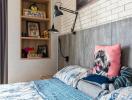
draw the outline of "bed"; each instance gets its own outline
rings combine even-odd
[[[58,79],[56,78],[51,78],[53,79],[45,80],[40,80],[28,82],[3,85],[0,86],[0,100],[94,100],[94,98],[87,95],[88,93],[85,94],[85,92],[80,91],[68,85],[67,85]],[[125,87],[127,88],[122,88],[114,91],[110,93],[106,92],[108,91],[103,91],[102,95],[99,97],[95,99],[98,100],[132,100],[132,87]],[[88,92],[89,91],[88,87],[87,89],[87,83],[84,83],[84,84],[86,87],[84,90]],[[96,91],[97,94],[96,95],[95,93],[96,97],[99,92]],[[81,80],[79,84],[82,82]],[[94,91],[93,89],[92,91]],[[90,90],[91,91],[91,88]]]
[[[121,88],[111,92],[107,90],[102,89],[100,84],[87,80],[89,76],[90,77],[95,78],[92,76],[98,76],[99,80],[103,80],[102,79],[103,76],[95,75],[94,74],[90,75],[88,69],[82,67],[77,65],[71,65],[64,68],[55,74],[52,79],[42,80],[38,80],[29,82],[17,83],[4,85],[0,85],[0,100],[132,100],[132,86],[127,87],[125,88]]]
[[[44,80],[39,80],[30,82],[22,83],[18,83],[5,85],[1,85],[0,88],[0,100],[92,100],[92,98],[80,91],[68,85],[67,85],[58,79],[56,78],[52,78],[54,79]]]
[[[32,82],[19,83],[3,85],[0,85],[0,100],[92,100],[93,98],[84,93],[79,90],[76,89],[76,85],[79,79],[80,80],[83,76],[84,78],[86,71],[87,73],[87,69],[81,68],[80,66],[76,65],[71,65],[73,66],[68,66],[64,68],[55,74],[52,79],[42,80],[30,81]]]

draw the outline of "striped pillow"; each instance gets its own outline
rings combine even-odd
[[[115,89],[119,89],[121,87],[125,87],[126,86],[126,82],[129,80],[124,76],[120,76],[117,78],[116,79],[114,83],[114,85]]]
[[[122,67],[121,71],[120,72],[121,76],[120,76],[117,78],[116,79],[114,83],[114,85],[115,89],[119,89],[121,87],[131,86],[132,84],[132,68],[126,67]]]
[[[123,66],[121,69],[121,73],[120,71],[121,75],[122,76],[126,76],[124,77],[132,78],[132,68]]]

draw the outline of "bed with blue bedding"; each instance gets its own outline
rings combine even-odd
[[[76,89],[72,87],[67,85],[58,79],[56,78],[52,78],[54,79],[45,80],[41,80],[35,81],[24,83],[18,83],[14,84],[2,85],[0,87],[0,100],[92,100],[92,98],[78,90],[76,90]]]
[[[0,100],[132,100],[132,86],[127,87],[118,89],[111,92],[107,90],[103,90],[102,88],[98,87],[98,85],[85,80],[84,79],[83,77],[87,76],[87,70],[75,65],[76,66],[69,66],[63,69],[55,74],[52,79],[44,80],[38,80],[29,82],[21,83],[10,84],[4,85],[0,85]],[[100,80],[102,80],[101,78]]]

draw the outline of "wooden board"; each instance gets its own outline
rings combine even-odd
[[[84,67],[91,67],[93,66],[94,58],[94,51],[95,45],[110,45],[118,43],[120,43],[122,47],[122,55],[121,60],[122,66],[128,66],[132,67],[132,18],[128,18],[120,21],[114,22],[107,24],[99,26],[85,30],[77,32],[77,34],[75,35],[70,34],[61,36],[59,38],[61,39],[62,47],[62,52],[63,52],[65,56],[69,56],[70,57],[70,61],[68,63],[64,61],[64,59],[61,55],[59,50],[59,58],[58,56],[59,66],[61,67],[67,65],[75,64],[80,65]]]

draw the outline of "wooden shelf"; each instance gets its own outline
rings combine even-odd
[[[32,37],[21,37],[21,39],[26,40],[43,40],[48,41],[49,39],[42,38]]]
[[[49,3],[49,0],[23,0],[27,2],[31,2],[42,3]]]
[[[21,8],[20,10],[21,14],[20,18],[21,24],[21,29],[20,33],[21,33],[20,37],[21,49],[20,47],[21,53],[21,58],[22,60],[39,59],[37,60],[42,59],[49,59],[51,56],[51,38],[49,33],[49,38],[32,37],[23,37],[23,33],[28,33],[32,30],[31,29],[34,30],[33,29],[38,31],[39,30],[40,37],[41,35],[45,36],[47,35],[42,33],[50,28],[51,20],[51,0],[21,0]],[[24,13],[24,9],[29,9],[30,5],[34,4],[32,3],[36,3],[37,6],[41,12],[45,12],[46,19],[44,16],[44,18],[31,16],[27,16],[25,15],[29,15]],[[28,54],[33,53],[33,54],[37,52],[39,46],[40,46],[42,50],[40,50],[40,54],[44,54],[43,50],[46,50],[45,55],[49,56],[47,57],[33,57],[25,58],[23,57],[28,57],[28,56]],[[36,23],[36,26],[31,26],[33,24],[30,24],[30,26],[27,24],[27,21],[36,22],[39,24],[37,25]],[[33,51],[32,49],[30,53],[29,51],[27,55],[27,52],[25,50],[25,48],[33,48]],[[31,55],[29,55],[29,56],[33,56]],[[29,13],[28,11],[27,13]],[[30,28],[30,31],[29,29]]]
[[[25,16],[21,16],[21,19],[31,21],[43,22],[50,21],[50,19],[48,18],[44,18],[46,19],[42,18],[32,17]]]
[[[36,57],[32,58],[21,58],[22,60],[26,60],[39,59],[50,59],[50,57],[44,57],[46,58],[39,57]]]

